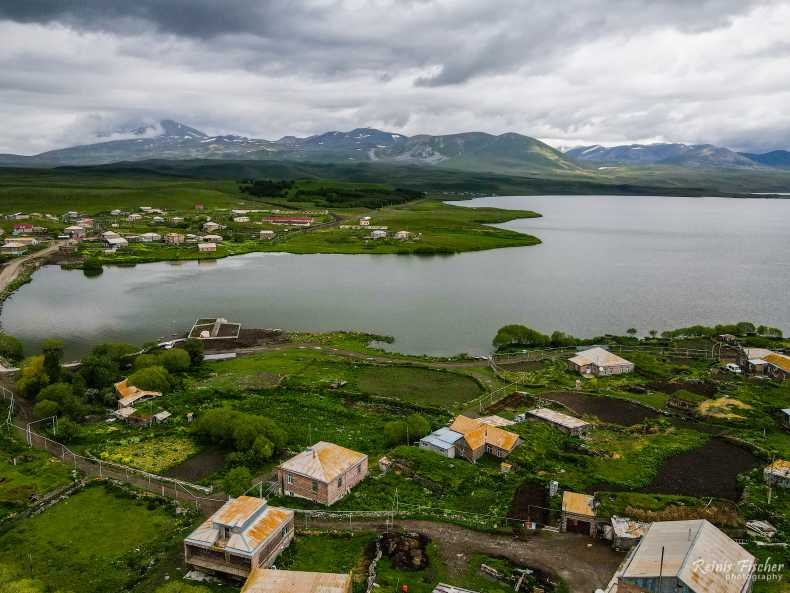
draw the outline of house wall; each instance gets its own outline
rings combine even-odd
[[[345,496],[352,488],[365,479],[368,473],[368,461],[367,457],[358,464],[352,467],[341,476],[342,484],[337,479],[329,483],[317,480],[278,468],[277,472],[279,485],[285,495],[303,498],[329,506],[333,504]]]
[[[485,452],[485,445],[477,449],[471,449],[464,440],[460,440],[456,445],[457,454],[462,457],[473,463],[482,457]]]
[[[563,532],[569,531],[576,533],[582,533],[595,538],[597,531],[597,526],[596,519],[594,518],[567,512],[563,512],[560,527]]]
[[[424,441],[420,441],[419,446],[423,449],[429,450],[445,457],[450,458],[455,458],[455,446],[451,446],[447,448],[441,448]]]
[[[649,592],[654,593],[694,593],[683,583],[675,577],[665,576],[660,580],[660,588],[658,577],[642,577],[644,578],[621,577],[621,581]]]

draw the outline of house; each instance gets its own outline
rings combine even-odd
[[[210,232],[212,232],[220,229],[223,227],[220,224],[212,221],[208,221],[202,225],[203,230]]]
[[[125,379],[113,385],[118,396],[118,409],[129,407],[136,403],[163,396],[161,392],[143,390],[137,387],[128,384],[128,379]]]
[[[790,356],[783,354],[773,352],[763,357],[768,364],[766,374],[776,379],[783,380],[790,378]]]
[[[11,214],[6,216],[6,219],[13,220],[26,220],[30,218],[30,216],[29,215],[22,212],[16,212],[18,213]]]
[[[615,574],[616,590],[620,593],[639,590],[654,593],[750,593],[756,566],[755,558],[729,537],[706,520],[652,522],[639,543],[632,551]]]
[[[382,239],[386,239],[387,237],[387,232],[383,230],[373,230],[370,235],[372,239],[377,240]]]
[[[341,574],[309,572],[255,568],[250,574],[240,593],[351,593],[352,587],[352,579],[351,574]]]
[[[141,215],[137,213],[132,213],[127,216],[127,221],[132,222],[138,221],[142,219],[142,215]]]
[[[780,424],[786,429],[790,429],[790,408],[787,408],[780,410]]]
[[[83,227],[87,229],[93,228],[94,226],[94,220],[91,218],[86,218],[79,219],[77,222],[78,225]]]
[[[165,243],[174,245],[181,244],[185,243],[185,235],[177,233],[169,233],[164,236]]]
[[[765,482],[770,485],[774,485],[784,488],[790,488],[790,461],[784,460],[775,460],[773,463],[765,467],[763,473]]]
[[[586,433],[591,425],[582,420],[569,415],[546,408],[538,408],[525,412],[529,415],[551,424],[562,431],[575,436],[580,436]]]
[[[217,243],[221,243],[224,239],[222,236],[213,234],[207,234],[202,237],[203,241],[206,242]]]
[[[161,216],[155,216],[152,218],[152,222],[159,224],[160,224],[165,222],[165,219]]]
[[[148,206],[141,206],[140,205],[139,210],[145,213],[150,213],[153,209],[152,207]]]
[[[290,543],[294,536],[294,512],[288,509],[269,506],[265,499],[248,496],[241,496],[227,502],[215,513],[190,534],[184,541],[184,553],[185,563],[200,570],[244,579],[256,569],[270,567],[279,555]]]
[[[22,236],[21,236],[10,239],[14,242],[18,243],[27,247],[31,247],[39,245],[39,241],[36,237]]]
[[[204,253],[216,252],[218,246],[214,243],[198,243],[197,247],[199,252]]]
[[[562,499],[562,513],[560,529],[564,532],[578,533],[595,537],[597,532],[597,524],[595,511],[596,505],[594,497],[589,495],[568,491],[564,491]]]
[[[162,240],[162,236],[160,234],[153,232],[148,232],[140,235],[140,240],[143,242],[158,242]]]
[[[182,217],[177,217],[177,216],[171,218],[171,223],[174,224],[180,224],[184,222],[184,218]]]
[[[460,456],[473,463],[483,455],[487,453],[500,458],[505,458],[522,442],[521,438],[516,434],[486,423],[478,419],[473,419],[462,415],[455,418],[449,430],[462,434],[463,438],[455,443],[455,456]]]
[[[475,591],[454,586],[443,583],[438,583],[433,590],[432,593],[478,593]]]
[[[635,364],[600,347],[595,347],[590,349],[579,352],[573,357],[568,360],[568,368],[583,375],[606,376],[630,373],[634,371]]]
[[[81,226],[76,225],[72,225],[65,228],[63,233],[74,239],[84,238],[86,234],[86,230]]]
[[[117,236],[104,237],[103,241],[108,249],[116,250],[123,249],[128,247],[128,240],[120,236],[116,235]]]
[[[110,215],[113,216],[118,216],[122,214],[122,211],[118,209],[114,209],[110,211]]]
[[[164,422],[173,415],[168,411],[164,410],[153,415],[153,419],[156,423],[160,423]]]
[[[635,547],[644,535],[649,527],[649,523],[645,523],[632,520],[626,517],[611,516],[611,526],[605,526],[606,532],[610,532],[612,544],[613,548],[618,551],[626,551]]]
[[[197,210],[204,210],[205,207],[203,203],[195,203],[194,205],[194,209]]]
[[[238,216],[233,218],[234,223],[249,223],[251,219],[247,216]]]
[[[489,425],[498,427],[503,428],[503,427],[512,426],[517,423],[497,415],[491,415],[489,416],[479,417],[478,420]]]
[[[332,443],[321,441],[283,463],[277,469],[277,477],[280,489],[284,495],[303,498],[329,506],[346,496],[354,486],[364,480],[368,472],[368,456]]]
[[[362,226],[370,226],[371,222],[371,217],[367,216],[366,216],[359,218],[359,225]]]
[[[10,240],[6,240],[0,249],[3,255],[15,256],[19,256],[25,254],[27,250],[27,246],[23,243],[16,241]]]
[[[443,427],[438,430],[422,438],[419,443],[420,448],[432,451],[448,458],[455,458],[456,452],[456,444],[465,437],[462,433],[456,432],[447,427]]]
[[[13,225],[12,234],[16,236],[19,235],[23,235],[27,233],[33,233],[33,224],[23,223],[18,223]]]
[[[271,230],[261,230],[259,233],[259,239],[262,240],[273,240],[275,236],[275,232]]]
[[[282,225],[303,226],[308,227],[312,225],[314,221],[314,218],[282,216],[268,216],[263,218],[263,222],[278,225]]]
[[[412,235],[410,231],[400,230],[402,231],[397,231],[394,236],[395,239],[403,241],[408,240],[410,239]]]

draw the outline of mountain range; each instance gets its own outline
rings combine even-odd
[[[333,131],[303,138],[287,136],[277,140],[257,139],[234,135],[211,135],[173,120],[163,120],[155,124],[139,125],[99,137],[100,142],[54,150],[31,156],[0,154],[0,166],[45,166],[90,165],[157,159],[279,160],[336,163],[377,162],[381,163],[435,166],[452,169],[525,174],[570,174],[620,166],[665,165],[695,168],[790,169],[790,152],[781,150],[763,154],[749,154],[711,145],[659,144],[606,147],[597,145],[573,148],[564,153],[534,138],[515,133],[497,135],[475,132],[441,135],[422,135],[408,136],[362,127],[348,132]]]

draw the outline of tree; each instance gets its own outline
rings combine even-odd
[[[181,344],[181,348],[189,354],[193,367],[198,365],[203,361],[204,345],[202,340],[195,338],[190,338]]]
[[[635,336],[637,333],[637,329],[633,327],[629,328],[628,328],[626,333],[630,336]]]
[[[407,424],[402,420],[394,420],[396,421],[387,422],[384,426],[383,430],[388,444],[392,446],[403,444],[408,444],[407,430],[408,428]]]
[[[575,345],[578,341],[575,337],[560,331],[555,331],[551,334],[550,341],[551,345],[560,347],[567,346],[571,346]]]
[[[413,441],[422,438],[430,432],[431,428],[430,424],[426,418],[419,414],[415,414],[408,415],[406,422],[408,429],[408,438]]]
[[[5,358],[12,362],[17,362],[23,359],[24,353],[23,345],[20,340],[13,336],[0,332],[0,356]]]
[[[656,337],[658,333],[657,330],[653,329],[652,329],[650,330],[649,331],[649,335],[652,337],[650,338],[654,338]]]
[[[271,458],[274,453],[274,444],[266,437],[262,435],[256,438],[250,450],[251,461],[256,464],[262,464]]]
[[[750,322],[743,321],[736,324],[737,330],[737,335],[744,336],[756,333],[756,329],[754,324]]]
[[[98,354],[92,353],[83,359],[79,372],[80,375],[88,386],[97,389],[102,389],[109,386],[120,378],[120,370],[117,362],[109,354]]]
[[[44,368],[50,381],[56,381],[60,378],[63,355],[64,342],[59,339],[48,339],[43,342],[41,347],[44,358]]]
[[[19,377],[16,382],[17,391],[22,395],[29,398],[35,397],[41,389],[49,383],[49,378],[44,367],[44,355],[38,355],[27,358],[23,361]]]
[[[40,419],[58,415],[60,412],[60,405],[56,402],[49,400],[42,400],[35,404],[32,411],[35,418]]]
[[[51,384],[40,390],[36,397],[36,401],[49,400],[61,404],[68,398],[73,396],[74,392],[71,384],[62,382]]]
[[[171,382],[169,373],[164,367],[158,366],[151,366],[139,370],[135,372],[128,377],[128,384],[132,385],[144,390],[157,391],[164,393],[170,390],[171,386]]]
[[[250,470],[243,466],[237,466],[228,471],[223,481],[223,487],[226,494],[233,496],[239,496],[248,490],[252,484],[252,476]]]
[[[141,354],[136,357],[133,364],[133,368],[137,370],[149,367],[161,365],[161,364],[156,354]]]
[[[78,438],[80,431],[79,425],[75,422],[67,418],[61,420],[59,420],[57,431],[57,441],[68,444]]]
[[[494,346],[498,348],[509,345],[530,346],[546,346],[550,341],[549,337],[531,328],[521,325],[513,324],[504,326],[499,329],[493,341]]]
[[[186,350],[179,348],[175,348],[173,349],[163,351],[158,357],[160,364],[166,368],[170,373],[181,372],[188,370],[192,363],[190,355]]]

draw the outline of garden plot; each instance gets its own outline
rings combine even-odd
[[[576,392],[562,391],[564,392],[548,392],[541,395],[541,397],[561,403],[577,414],[594,416],[604,422],[628,426],[640,423],[647,419],[658,416],[658,413],[644,406],[632,402],[614,398],[587,395]]]

